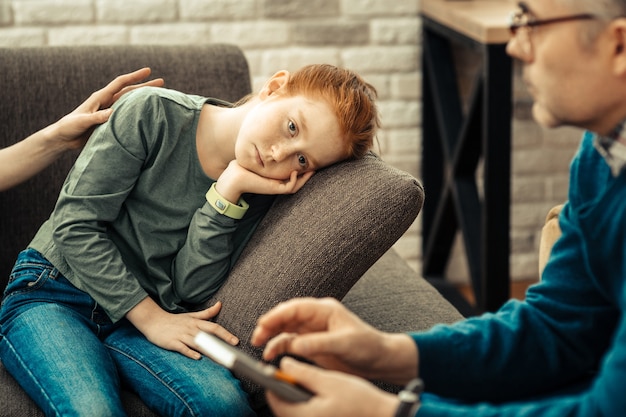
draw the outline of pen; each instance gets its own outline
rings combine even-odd
[[[296,379],[292,376],[278,369],[276,369],[273,375],[276,379],[295,385],[297,385],[297,383]]]
[[[251,379],[254,382],[277,394],[286,400],[294,402],[306,401],[312,397],[312,393],[302,387],[298,386],[296,379],[292,376],[280,370],[272,364],[262,362],[257,360],[243,352],[229,345],[214,335],[203,332],[198,332],[194,339],[200,351],[216,362],[226,367],[234,372]]]

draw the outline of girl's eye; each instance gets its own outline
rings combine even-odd
[[[294,136],[297,132],[297,127],[295,123],[294,122],[290,120],[288,123],[288,129],[291,135]]]
[[[301,167],[306,168],[307,164],[307,160],[305,156],[303,155],[298,155],[298,162]]]

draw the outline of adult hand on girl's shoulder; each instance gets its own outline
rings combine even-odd
[[[216,189],[221,195],[232,203],[236,203],[243,193],[249,193],[269,195],[292,194],[300,190],[313,175],[316,171],[310,171],[299,174],[297,171],[292,171],[290,177],[286,179],[275,179],[262,176],[243,167],[236,160],[232,160],[217,181]]]
[[[136,71],[118,76],[103,88],[95,92],[74,110],[44,130],[49,135],[49,141],[67,149],[78,149],[84,145],[96,125],[106,122],[111,114],[111,107],[121,96],[130,91],[146,86],[160,87],[164,85],[164,79],[158,78],[143,82],[151,73],[151,68],[146,67]]]
[[[148,296],[127,313],[126,317],[149,341],[158,346],[165,349],[178,352],[192,359],[201,359],[200,354],[194,340],[199,331],[214,334],[232,345],[236,345],[239,341],[237,337],[219,325],[209,320],[217,315],[221,308],[221,303],[217,303],[206,309],[196,312],[174,314],[164,310]]]

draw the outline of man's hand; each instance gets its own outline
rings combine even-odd
[[[361,417],[392,417],[400,403],[398,397],[383,391],[363,379],[338,372],[323,370],[288,358],[281,360],[281,370],[295,377],[298,383],[315,394],[309,401],[296,403],[286,401],[267,390],[267,397],[268,403],[277,417],[312,417],[322,416]]]
[[[325,368],[337,370],[372,379],[380,379],[395,383],[402,384],[417,376],[417,364],[418,358],[417,347],[409,335],[384,333],[365,323],[336,300],[331,298],[323,299],[303,298],[288,301],[280,304],[259,318],[256,328],[253,333],[251,342],[258,347],[268,342],[263,355],[266,360],[271,360],[282,354],[292,354],[306,358]]]

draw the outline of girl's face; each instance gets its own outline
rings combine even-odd
[[[277,179],[288,179],[294,170],[300,174],[310,171],[314,171],[340,161],[347,157],[342,141],[337,117],[329,104],[320,99],[315,100],[304,96],[288,96],[272,93],[262,97],[246,116],[239,131],[235,147],[235,156],[241,166],[263,177]]]

